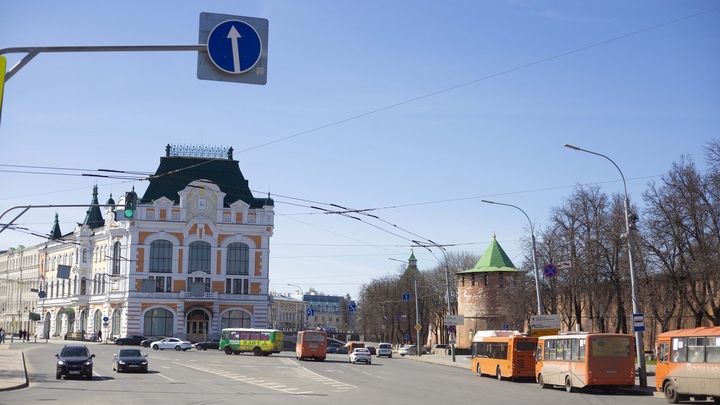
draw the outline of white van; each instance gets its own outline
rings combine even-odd
[[[392,358],[392,347],[390,343],[381,343],[378,345],[377,352],[377,357],[387,356],[388,358]]]

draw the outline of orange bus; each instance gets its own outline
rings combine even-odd
[[[323,361],[326,359],[327,345],[327,335],[325,331],[311,330],[299,331],[297,335],[296,350],[296,358],[299,360],[309,359],[311,358],[316,360]]]
[[[635,354],[633,336],[624,334],[568,332],[560,335],[538,337],[536,360],[536,380],[541,388],[551,388],[555,386],[564,386],[567,392],[572,392],[589,386],[611,392],[617,391],[619,387],[630,388],[635,385]]]
[[[677,330],[658,334],[656,373],[656,389],[664,393],[666,400],[670,403],[677,403],[682,400],[687,400],[691,397],[705,397],[714,399],[714,403],[720,403],[720,327],[701,327],[701,328]]]
[[[471,347],[471,370],[481,375],[491,375],[497,377],[499,381],[504,378],[512,380],[523,378],[535,378],[535,359],[534,352],[538,341],[538,337],[527,337],[516,331],[488,330],[490,331],[479,331],[475,333]]]

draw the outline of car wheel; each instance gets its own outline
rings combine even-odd
[[[389,355],[388,358],[392,358],[392,355]]]
[[[231,355],[233,352],[232,348],[230,346],[226,346],[224,349],[225,354],[227,355]]]
[[[176,347],[175,345],[175,350],[178,351],[182,350],[181,349],[181,348],[178,344]]]
[[[61,379],[61,375],[60,373],[56,373],[56,379],[59,379],[57,380]]]
[[[153,350],[158,350],[159,348],[159,346],[158,345],[154,345],[153,347],[152,345]]]
[[[123,344],[123,341],[118,341],[117,344],[121,346],[123,346],[124,342]]]
[[[199,350],[203,350],[203,349],[202,345],[196,345],[196,349]]]

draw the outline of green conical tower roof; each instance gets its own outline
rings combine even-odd
[[[474,268],[457,273],[460,273],[499,272],[516,272],[522,270],[515,268],[515,267],[496,239],[495,235],[493,235],[493,240]]]

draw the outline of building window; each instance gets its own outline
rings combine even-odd
[[[249,246],[243,243],[232,243],[227,247],[226,270],[226,274],[231,275],[249,275]]]
[[[112,274],[115,275],[119,275],[120,273],[121,248],[121,246],[120,242],[115,242],[113,246],[112,263]]]
[[[149,276],[149,279],[155,280],[155,292],[172,292],[172,276]]]
[[[221,329],[226,328],[247,328],[251,327],[251,317],[247,312],[238,310],[232,310],[228,311],[222,315],[221,324]]]
[[[225,294],[249,294],[249,279],[245,278],[226,278]]]
[[[211,247],[209,243],[201,241],[191,242],[189,248],[188,274],[197,271],[201,271],[209,274],[211,266]]]
[[[489,285],[489,276],[490,275],[486,274],[484,276],[484,285],[487,286]]]
[[[187,280],[187,290],[188,292],[192,292],[192,286],[198,284],[202,284],[204,287],[204,291],[206,292],[210,292],[211,283],[211,279],[209,278],[197,277],[188,277]]]
[[[156,308],[145,313],[144,320],[144,334],[151,336],[170,336],[174,335],[173,327],[174,319],[173,313],[166,309],[160,308]]]
[[[82,261],[83,263],[87,263],[87,256],[88,252],[87,248],[83,248],[82,251]]]
[[[157,240],[150,243],[150,253],[149,272],[154,273],[172,273],[173,246],[171,242],[166,240]]]
[[[504,279],[503,274],[501,271],[499,274],[498,272],[499,278],[499,287],[503,287],[504,283]]]

